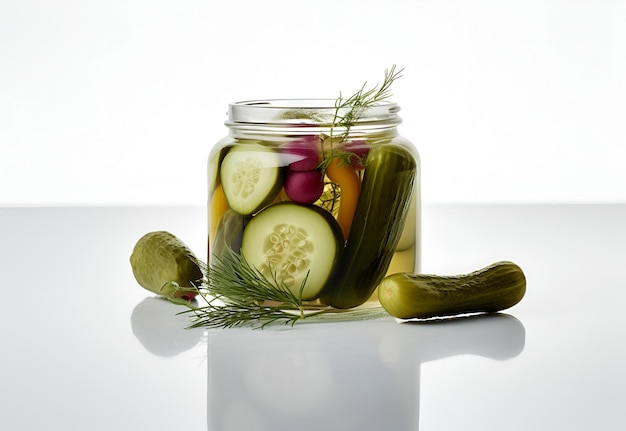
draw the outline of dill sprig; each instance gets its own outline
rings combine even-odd
[[[389,69],[385,69],[384,78],[381,86],[377,85],[366,91],[367,81],[358,91],[348,98],[342,98],[341,92],[335,103],[335,110],[334,117],[331,129],[331,138],[333,128],[341,127],[345,129],[341,137],[346,137],[349,133],[350,129],[360,118],[364,111],[378,103],[387,99],[392,96],[390,88],[394,81],[401,77],[402,69],[396,72],[396,64]]]
[[[390,68],[385,70],[382,84],[367,89],[367,82],[365,82],[359,90],[349,97],[345,98],[340,93],[334,104],[334,113],[328,137],[322,140],[322,161],[320,164],[322,171],[334,157],[341,157],[342,163],[349,164],[352,157],[359,156],[348,151],[344,151],[335,148],[335,144],[339,144],[343,142],[348,138],[352,126],[357,122],[366,110],[391,97],[391,84],[402,76],[401,74],[404,69],[396,70],[396,64]],[[339,136],[334,133],[337,128],[343,131]],[[328,143],[329,148],[325,148],[325,143]]]
[[[205,303],[201,306],[194,306],[187,303],[188,309],[182,313],[192,313],[192,323],[189,327],[228,328],[246,326],[261,328],[275,324],[293,325],[303,321],[309,322],[362,320],[389,316],[380,306],[355,308],[347,310],[342,310],[314,303],[303,303],[301,297],[306,281],[306,277],[299,290],[299,295],[296,295],[272,273],[269,278],[247,262],[244,257],[229,249],[224,256],[216,257],[210,266],[202,262],[197,261],[207,275],[206,280],[197,289],[199,296]]]
[[[262,303],[267,301],[276,302],[298,309],[302,306],[301,293],[306,282],[306,277],[300,288],[300,295],[296,296],[283,282],[279,280],[274,272],[270,271],[271,278],[267,278],[256,268],[250,265],[243,256],[228,248],[224,255],[215,257],[214,262],[208,270],[208,290],[212,296],[222,299],[227,303]]]
[[[286,311],[278,307],[264,306],[257,304],[215,304],[213,300],[208,300],[206,306],[192,309],[194,313],[193,322],[189,327],[228,328],[243,326],[249,326],[261,328],[274,323],[281,322],[286,325],[294,325],[301,317],[297,314],[290,314]]]
[[[204,326],[229,328],[249,324],[262,326],[280,321],[286,324],[294,324],[304,313],[301,296],[307,279],[303,280],[298,297],[271,271],[271,277],[267,277],[256,268],[250,265],[244,257],[230,249],[223,255],[215,258],[210,267],[204,263],[198,262],[208,276],[206,282],[198,289],[200,296],[207,303],[200,307],[191,307],[195,319],[192,327]]]

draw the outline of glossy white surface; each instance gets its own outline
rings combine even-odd
[[[0,373],[0,430],[98,430],[129,429],[234,430],[331,429],[354,430],[485,430],[624,429],[623,390],[626,385],[626,319],[623,312],[626,301],[626,205],[600,206],[437,206],[424,208],[423,270],[438,273],[461,273],[504,259],[515,261],[526,271],[529,291],[521,303],[501,314],[439,322],[399,324],[394,320],[306,325],[260,331],[185,329],[186,317],[174,315],[179,308],[145,293],[134,281],[127,258],[136,240],[148,230],[166,229],[178,235],[204,259],[204,208],[0,208],[0,272],[4,286],[0,309],[2,350]]]

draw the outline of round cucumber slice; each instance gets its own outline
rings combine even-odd
[[[257,143],[248,143],[234,146],[223,159],[220,172],[220,178],[224,193],[229,207],[238,213],[244,215],[252,214],[258,211],[273,200],[282,187],[283,180],[281,168],[282,162],[280,156],[270,148]]]
[[[282,202],[266,208],[253,217],[244,230],[241,249],[241,254],[251,266],[255,267],[270,280],[275,276],[278,281],[284,283],[297,297],[300,293],[301,284],[307,279],[301,296],[303,300],[315,300],[333,273],[343,247],[343,239],[340,227],[330,213],[316,206],[300,205],[290,202]]]

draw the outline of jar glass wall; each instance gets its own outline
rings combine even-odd
[[[371,298],[377,285],[385,275],[398,272],[420,272],[420,168],[418,152],[410,142],[398,134],[397,126],[401,123],[398,104],[381,103],[360,111],[335,109],[334,100],[269,100],[238,102],[230,105],[227,122],[229,134],[212,148],[208,166],[208,255],[210,264],[227,255],[237,256],[258,270],[262,276],[273,278],[306,301],[316,301],[339,308],[350,308],[361,304]]]

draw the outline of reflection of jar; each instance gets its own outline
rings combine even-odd
[[[305,300],[317,300],[341,308],[353,307],[367,300],[386,273],[419,272],[420,250],[420,209],[419,156],[414,147],[397,133],[399,107],[392,103],[381,103],[360,112],[347,129],[336,118],[345,117],[346,111],[336,111],[333,100],[266,100],[231,104],[226,125],[231,133],[214,147],[209,158],[209,261],[214,264],[216,257],[234,251],[268,278],[275,278]]]

